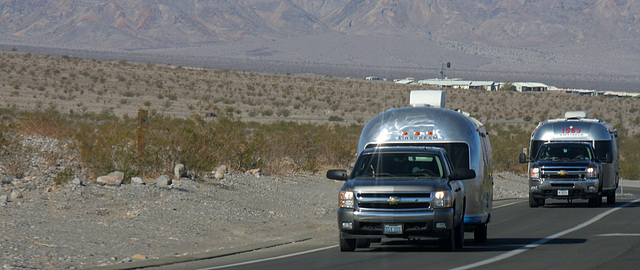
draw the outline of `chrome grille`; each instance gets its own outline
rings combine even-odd
[[[411,210],[430,209],[432,199],[431,196],[431,192],[404,192],[382,193],[372,193],[365,192],[361,193],[356,193],[357,207],[363,211],[369,210],[382,211],[405,210]]]
[[[587,168],[581,167],[550,167],[552,168],[546,167],[541,168],[541,174],[543,178],[562,181],[577,181],[586,180]]]

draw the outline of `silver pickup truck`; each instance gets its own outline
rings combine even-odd
[[[438,238],[440,249],[450,251],[463,246],[465,231],[474,232],[474,240],[479,243],[487,242],[487,225],[490,221],[493,193],[491,151],[488,135],[480,122],[459,111],[444,109],[444,95],[442,91],[411,91],[411,107],[388,110],[371,119],[365,126],[360,136],[356,161],[350,172],[346,170],[330,170],[326,173],[328,178],[346,181],[339,194],[338,224],[340,231],[340,251],[348,251],[369,247],[371,243],[386,238]]]
[[[453,169],[446,151],[442,148],[418,146],[392,146],[386,147],[367,148],[359,157],[351,174],[347,176],[346,170],[330,170],[327,175],[331,179],[347,180],[339,195],[338,221],[340,229],[340,250],[345,251],[353,251],[357,247],[369,247],[372,239],[376,240],[382,237],[399,238],[439,237],[440,250],[449,251],[462,247],[464,236],[464,222],[463,218],[464,188],[459,180],[475,178],[475,171],[468,169]]]

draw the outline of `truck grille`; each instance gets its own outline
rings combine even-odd
[[[395,210],[410,210],[429,209],[431,201],[431,192],[408,192],[406,193],[398,192],[392,193],[356,193],[357,205],[360,210],[392,211]]]
[[[586,168],[578,168],[580,167],[572,168],[561,168],[557,167],[549,168],[545,168],[543,167],[541,171],[542,177],[547,179],[563,181],[577,181],[586,180]]]

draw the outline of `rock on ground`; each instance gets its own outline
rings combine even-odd
[[[343,182],[326,179],[323,173],[311,175],[297,174],[278,177],[260,174],[258,170],[242,174],[233,174],[224,169],[224,177],[218,179],[213,175],[198,181],[182,178],[163,185],[143,183],[154,183],[154,179],[135,179],[132,183],[118,186],[98,185],[90,181],[75,178],[67,183],[54,184],[56,173],[70,167],[79,173],[82,169],[73,153],[66,155],[54,155],[56,159],[46,158],[44,154],[57,151],[68,153],[68,142],[60,142],[47,138],[30,136],[25,141],[35,149],[47,150],[28,153],[30,168],[19,178],[7,174],[7,164],[0,163],[0,248],[0,265],[6,269],[58,269],[81,268],[131,261],[197,253],[240,246],[293,236],[332,236],[337,234],[336,220],[337,194]],[[494,200],[527,197],[526,177],[510,173],[499,173],[494,176]],[[20,195],[10,196],[15,189]]]
[[[203,181],[179,180],[168,186],[128,184],[119,187],[88,184],[81,186],[70,183],[48,191],[43,189],[25,191],[21,199],[0,205],[0,216],[7,217],[0,220],[0,244],[1,264],[16,268],[79,268],[111,264],[127,261],[134,257],[150,259],[171,256],[197,253],[271,240],[283,237],[298,235],[304,236],[336,234],[336,195],[343,182],[326,179],[323,174],[307,175],[292,175],[284,177],[227,174],[224,179],[209,178]],[[496,200],[526,197],[526,183],[520,175],[508,174],[496,174],[494,190]]]

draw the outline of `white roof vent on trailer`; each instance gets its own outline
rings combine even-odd
[[[568,119],[571,118],[588,118],[588,113],[585,111],[567,111],[564,116]]]
[[[410,105],[414,107],[422,107],[427,106],[439,108],[445,108],[445,96],[444,91],[438,90],[415,90],[410,92]]]

